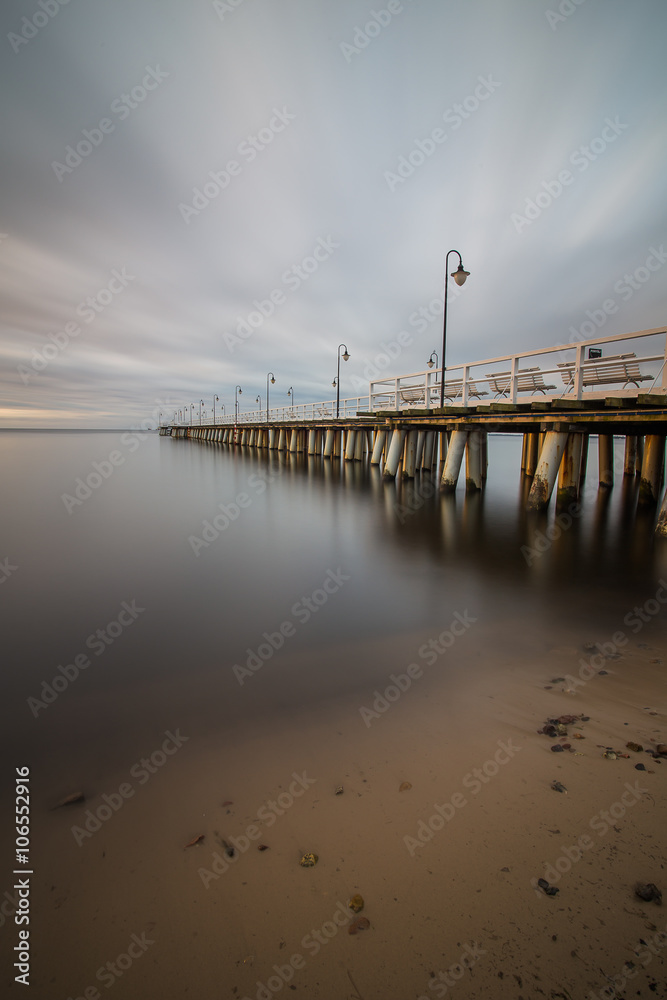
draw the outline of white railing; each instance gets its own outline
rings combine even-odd
[[[663,327],[586,341],[576,345],[562,345],[495,357],[477,362],[447,366],[445,380],[445,406],[480,406],[499,401],[512,403],[561,398],[576,399],[595,399],[610,395],[631,396],[641,393],[667,393],[667,328]],[[376,412],[440,407],[442,368],[371,381],[369,385],[369,395],[340,399],[338,414],[341,419],[357,416],[357,412]],[[336,399],[322,402],[269,408],[268,422],[316,421],[336,418]],[[191,418],[172,421],[175,426],[211,426],[214,422],[213,415],[199,417],[196,411]],[[267,422],[267,413],[266,408],[238,414],[238,424]],[[234,412],[215,417],[215,426],[235,424]],[[602,353],[600,357],[588,357],[591,348]]]
[[[643,392],[664,393],[667,389],[667,329],[657,328],[649,330],[586,341],[577,345],[551,347],[492,358],[478,362],[447,366],[445,381],[445,406],[482,406],[491,402],[504,401],[512,403],[559,398],[582,399],[616,395],[631,396]],[[372,411],[440,407],[442,369],[433,369],[375,381],[369,386]],[[586,357],[591,348],[601,351],[601,357]],[[606,354],[604,345],[614,345]]]

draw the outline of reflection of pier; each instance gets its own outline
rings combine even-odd
[[[614,485],[614,436],[625,437],[622,478],[639,477],[639,506],[657,505],[664,476],[667,423],[667,353],[664,330],[653,330],[610,339],[638,342],[659,336],[663,352],[638,356],[632,351],[608,357],[585,359],[582,345],[559,352],[576,351],[576,359],[554,363],[566,385],[559,396],[547,395],[551,370],[520,367],[527,355],[513,355],[508,371],[490,373],[503,400],[481,401],[483,379],[470,371],[491,362],[468,365],[446,385],[462,397],[465,405],[430,406],[439,373],[426,372],[394,379],[391,400],[372,383],[367,397],[343,401],[343,416],[337,420],[327,403],[241,415],[237,422],[232,416],[197,426],[174,423],[160,427],[161,434],[243,448],[262,449],[342,463],[370,461],[371,466],[379,466],[384,480],[413,479],[422,475],[438,478],[441,493],[453,492],[457,487],[464,459],[466,492],[482,490],[488,469],[488,433],[520,434],[524,437],[521,464],[528,508],[537,510],[547,508],[558,478],[557,497],[559,506],[578,502],[585,481],[590,436],[597,436],[599,489],[607,491]],[[667,493],[658,520],[657,533],[667,536]],[[605,395],[600,386],[625,380],[615,395]],[[544,349],[537,354],[553,353],[557,349]]]

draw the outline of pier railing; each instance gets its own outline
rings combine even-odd
[[[647,330],[505,355],[470,363],[447,366],[445,376],[445,406],[481,406],[494,402],[518,403],[558,398],[585,399],[667,392],[667,327]],[[440,406],[442,368],[433,369],[370,381],[368,395],[340,399],[338,410],[339,419],[354,417],[357,413],[436,408]],[[268,408],[269,423],[300,421],[331,420],[337,416],[336,399],[320,402]],[[215,426],[232,424],[267,422],[267,412],[265,408],[238,413],[238,422],[233,413],[215,416]],[[195,413],[192,424],[208,426],[214,423],[212,414],[199,419]],[[190,419],[174,422],[187,427]]]

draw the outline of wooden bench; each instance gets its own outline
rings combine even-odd
[[[548,391],[555,390],[556,386],[546,384],[538,367],[520,369],[516,377],[516,392],[540,392],[544,394]],[[495,393],[495,398],[499,398],[510,394],[512,381],[510,371],[496,373],[490,373],[485,376],[488,381],[490,390]]]
[[[639,387],[639,382],[651,380],[654,376],[642,374],[637,362],[635,352],[584,362],[582,366],[582,387],[590,387],[617,384],[622,384],[624,388],[629,384],[633,384]],[[574,386],[576,374],[575,369],[575,361],[556,364],[561,370],[561,377],[569,392]]]
[[[425,404],[425,391],[423,387],[407,388],[399,391],[400,401],[409,405]],[[463,395],[463,380],[445,382],[445,399],[451,401]],[[430,405],[439,405],[441,384],[435,383],[430,386]],[[485,391],[479,389],[472,380],[468,380],[468,397],[477,398],[488,395]]]

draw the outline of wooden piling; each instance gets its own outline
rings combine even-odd
[[[440,485],[442,491],[446,493],[454,492],[456,489],[462,461],[466,446],[468,434],[468,430],[455,430],[452,434],[451,440],[446,448],[446,457]]]
[[[393,479],[396,477],[406,435],[406,431],[395,427],[391,438],[391,442],[383,471],[383,478],[388,479]]]
[[[639,504],[644,505],[654,504],[658,501],[665,454],[665,435],[646,435],[645,441],[638,500]]]
[[[578,500],[580,485],[581,457],[583,444],[581,433],[569,433],[562,460],[560,466],[557,493],[557,501],[560,506]]]
[[[544,442],[540,452],[540,456],[528,499],[528,508],[536,510],[543,509],[548,506],[556,480],[565,447],[567,442],[568,433],[549,431],[545,433]]]
[[[466,444],[465,454],[466,460],[466,492],[474,492],[482,489],[483,482],[482,467],[482,435],[480,429],[474,429],[469,432]]]
[[[598,434],[598,441],[599,465],[599,486],[605,488],[609,488],[613,487],[614,473],[613,465],[614,461],[614,448],[613,435],[609,434]]]

